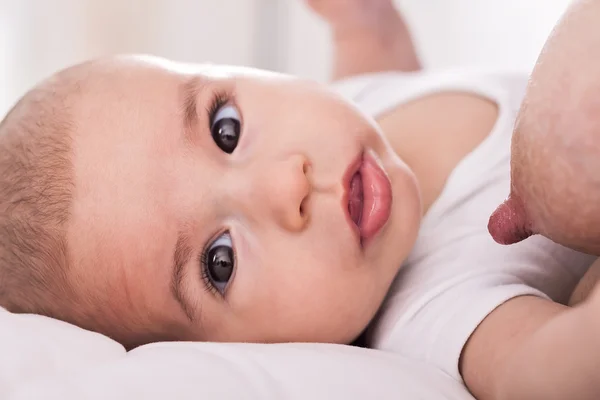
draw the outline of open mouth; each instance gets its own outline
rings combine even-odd
[[[351,219],[359,229],[363,212],[364,205],[363,204],[364,199],[362,178],[359,169],[351,178],[349,187],[348,200],[348,211]]]
[[[346,195],[343,205],[347,210],[347,215],[352,229],[358,236],[360,245],[364,247],[366,243],[380,232],[389,219],[391,213],[392,197],[391,183],[387,175],[375,158],[370,152],[364,152],[349,166],[345,176],[345,183]]]

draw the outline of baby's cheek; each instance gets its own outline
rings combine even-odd
[[[318,258],[312,261],[313,272],[309,276],[305,276],[306,280],[299,279],[294,284],[294,288],[290,288],[289,293],[295,293],[298,301],[294,302],[290,307],[301,307],[298,314],[303,317],[300,322],[304,324],[308,323],[322,335],[322,340],[339,343],[347,343],[353,340],[366,326],[373,316],[385,294],[385,288],[379,287],[373,275],[371,266],[357,260],[341,256],[337,261],[324,264]]]

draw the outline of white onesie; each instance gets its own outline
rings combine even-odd
[[[499,305],[516,296],[529,295],[548,297],[564,304],[594,258],[567,249],[538,236],[508,247],[496,244],[487,232],[488,217],[509,193],[510,177],[510,144],[512,129],[527,84],[527,75],[518,73],[463,71],[405,73],[395,72],[359,76],[335,83],[333,88],[368,114],[375,117],[401,104],[429,94],[451,91],[465,91],[489,98],[498,105],[499,115],[496,124],[487,138],[458,164],[450,176],[441,195],[425,215],[416,244],[397,277],[385,302],[368,335],[369,347],[394,351],[435,365],[456,379],[463,381],[458,370],[460,354],[467,340],[482,320]]]

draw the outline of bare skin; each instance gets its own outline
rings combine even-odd
[[[530,84],[519,115],[513,137],[512,165],[512,187],[510,198],[490,219],[490,231],[497,241],[507,244],[521,240],[532,234],[541,234],[559,243],[591,254],[600,255],[600,181],[597,176],[600,165],[600,102],[597,97],[600,90],[600,37],[598,29],[600,18],[600,2],[596,0],[575,1],[549,39],[533,71]]]
[[[532,234],[541,234],[561,244],[593,254],[600,254],[600,207],[600,187],[597,180],[600,122],[597,95],[600,89],[599,37],[600,2],[596,0],[582,0],[573,3],[548,40],[532,74],[529,86],[516,125],[512,144],[511,175],[512,181],[510,198],[490,218],[490,231],[497,241],[507,244],[522,240]],[[568,308],[530,300],[513,300],[490,316],[475,333],[465,354],[489,351],[492,337],[499,334],[512,336],[512,346],[502,349],[506,355],[499,355],[492,368],[502,372],[496,375],[496,384],[489,385],[493,371],[469,371],[465,360],[465,378],[475,393],[486,393],[486,387],[496,387],[491,393],[501,398],[548,399],[596,399],[600,390],[598,379],[600,347],[600,325],[597,317],[600,305],[600,294],[595,283],[599,276],[597,261],[573,293],[571,303],[578,307]],[[528,321],[528,327],[512,327],[494,316],[504,308],[518,321]],[[529,310],[518,309],[517,303],[530,302]]]
[[[572,294],[569,301],[569,306],[573,307],[585,301],[591,294],[594,290],[600,280],[600,259],[597,259],[592,265],[584,276],[578,284]]]
[[[397,11],[389,0],[353,0],[349,2],[342,0],[306,0],[307,4],[317,13],[329,23],[334,44],[334,61],[332,79],[337,80],[360,74],[390,70],[398,70],[407,72],[421,70],[421,64],[407,26],[402,16]]]

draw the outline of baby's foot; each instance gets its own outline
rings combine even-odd
[[[392,0],[304,0],[306,4],[330,24],[332,32],[334,60],[333,80],[340,79],[350,76],[373,72],[394,70],[413,71],[420,69],[420,64],[408,29],[399,11],[395,7]]]
[[[304,0],[309,7],[329,23],[334,30],[351,30],[354,28],[367,29],[376,29],[383,22],[389,20],[390,14],[397,15],[397,11],[394,6],[392,0]]]

